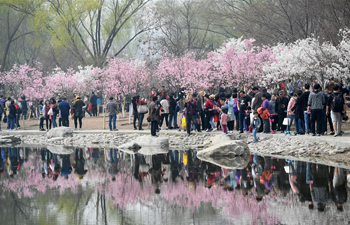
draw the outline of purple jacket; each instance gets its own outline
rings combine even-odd
[[[262,103],[263,110],[268,109],[269,113],[271,109],[269,100],[265,99],[263,102],[263,105]]]
[[[192,100],[190,101],[186,103],[185,103],[184,107],[186,107],[186,116],[188,113],[192,113],[190,114],[195,115],[196,113],[196,104],[197,106],[196,100]]]

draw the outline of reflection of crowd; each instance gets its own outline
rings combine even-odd
[[[242,169],[225,168],[200,160],[197,156],[197,150],[184,151],[172,150],[165,154],[148,155],[130,154],[112,148],[102,151],[96,148],[74,149],[73,154],[57,154],[45,148],[39,150],[32,153],[29,148],[18,148],[10,147],[1,149],[0,162],[0,173],[3,178],[21,179],[18,175],[20,171],[29,168],[22,165],[28,162],[28,155],[36,154],[35,160],[40,161],[40,166],[36,173],[44,179],[51,179],[56,182],[68,179],[74,174],[80,181],[89,173],[98,173],[97,169],[102,169],[108,176],[107,182],[115,182],[123,174],[129,174],[133,173],[133,177],[144,187],[153,187],[156,194],[160,194],[163,189],[169,187],[162,184],[180,183],[185,182],[189,188],[195,189],[199,186],[214,190],[221,189],[231,192],[238,192],[247,198],[254,198],[257,202],[268,201],[265,196],[285,197],[293,193],[301,203],[307,202],[309,210],[316,208],[320,211],[324,211],[328,202],[332,201],[339,211],[343,211],[343,205],[347,200],[347,181],[348,171],[342,168],[291,160],[280,159],[272,157],[266,157],[255,155],[250,156],[248,164]]]

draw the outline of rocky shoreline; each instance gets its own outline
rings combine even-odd
[[[169,148],[173,150],[204,149],[214,145],[219,145],[224,142],[239,140],[248,144],[251,153],[289,158],[332,165],[336,165],[340,164],[344,167],[350,168],[350,145],[345,147],[340,145],[331,144],[322,139],[308,140],[298,137],[285,137],[270,135],[261,135],[258,143],[251,143],[252,137],[247,135],[233,134],[228,135],[218,134],[217,135],[202,133],[196,133],[188,137],[180,134],[168,133],[161,133],[159,138],[164,138],[168,140]],[[52,134],[46,133],[39,135],[12,135],[12,137],[21,138],[21,146],[56,146],[70,148],[84,147],[103,148],[118,148],[121,146],[134,141],[141,136],[149,136],[148,134],[128,133],[73,133],[69,134],[61,133]],[[7,136],[0,136],[0,143],[9,144],[8,141],[1,142],[2,137]]]

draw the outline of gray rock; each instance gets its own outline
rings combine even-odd
[[[46,136],[49,138],[60,137],[72,137],[73,135],[73,129],[68,127],[57,127],[52,129],[48,132],[47,132]]]
[[[230,140],[232,141],[219,142],[219,144],[211,146],[208,148],[198,152],[197,155],[199,159],[227,168],[233,169],[234,168],[241,169],[245,167],[249,161],[249,157],[250,151],[248,146],[245,142],[241,141],[236,141]]]
[[[16,144],[21,143],[21,138],[13,135],[8,135],[6,136],[0,136],[0,144]]]
[[[47,148],[49,151],[55,154],[69,155],[73,153],[74,153],[74,148],[72,147],[70,147],[62,145],[48,145]]]
[[[229,141],[233,140],[232,136],[221,134],[220,135],[216,135],[206,139],[207,140],[204,140],[203,144],[206,146],[211,146],[209,145],[220,143]]]
[[[164,153],[167,153],[169,150],[169,139],[166,137],[161,137],[143,136],[139,136],[133,141],[128,142],[119,146],[118,149],[119,149],[126,152],[131,151],[135,153],[135,152],[139,152],[140,154],[149,155]]]

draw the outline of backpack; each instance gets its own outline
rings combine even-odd
[[[0,116],[3,112],[4,114],[5,109],[4,111],[3,101],[0,101]]]
[[[238,113],[239,112],[237,104],[238,100],[236,98],[234,101],[233,109],[234,113]]]
[[[18,104],[15,104],[16,112],[18,113],[22,113],[22,111],[20,107],[19,108]]]
[[[340,94],[336,95],[334,95],[332,100],[331,109],[332,111],[337,112],[342,112],[343,110],[344,100],[342,95]]]

